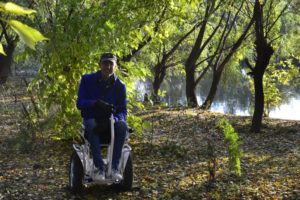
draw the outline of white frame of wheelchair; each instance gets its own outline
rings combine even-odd
[[[115,137],[115,133],[114,126],[115,121],[113,115],[114,114],[111,114],[110,119],[111,132],[111,136],[110,143],[107,145],[101,145],[101,147],[107,147],[107,154],[106,158],[103,158],[104,163],[108,166],[107,170],[107,174],[105,180],[101,181],[92,180],[94,179],[94,171],[95,167],[94,165],[93,158],[90,151],[90,145],[88,141],[84,136],[85,131],[85,127],[83,125],[82,127],[81,136],[82,140],[83,138],[84,144],[73,144],[73,148],[76,152],[80,160],[83,167],[83,175],[84,173],[83,181],[83,185],[87,187],[87,186],[95,184],[104,184],[109,185],[115,183],[121,183],[119,182],[123,180],[116,180],[112,178],[112,165],[113,149]],[[122,176],[126,166],[129,156],[131,152],[131,147],[127,144],[126,140],[123,146],[122,151],[122,152],[119,164],[119,168],[121,172]],[[126,139],[127,141],[129,134],[128,136],[127,134]]]

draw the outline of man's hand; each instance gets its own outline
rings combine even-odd
[[[95,108],[100,110],[106,114],[109,115],[114,112],[114,105],[108,103],[100,99],[96,101],[94,105]]]

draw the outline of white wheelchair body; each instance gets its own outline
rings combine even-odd
[[[99,148],[106,150],[106,158],[103,154],[103,160],[105,164],[105,168],[107,169],[106,174],[105,180],[99,181],[94,179],[94,174],[95,168],[89,142],[88,141],[85,136],[85,130],[84,125],[80,135],[82,142],[81,144],[73,144],[73,152],[71,156],[70,162],[69,173],[69,184],[70,188],[73,193],[80,193],[84,188],[93,185],[113,185],[118,190],[129,190],[132,188],[133,178],[133,168],[131,148],[128,143],[129,131],[127,134],[124,145],[123,144],[122,152],[119,164],[119,168],[123,178],[121,180],[117,180],[112,178],[112,161],[114,141],[115,140],[114,121],[113,115],[111,115],[110,120],[111,132],[110,137],[110,141],[107,143],[101,144]]]

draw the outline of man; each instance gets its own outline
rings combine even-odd
[[[101,70],[96,72],[97,73],[86,74],[82,76],[78,93],[77,106],[80,110],[87,133],[87,137],[91,147],[95,167],[94,176],[96,180],[105,180],[105,167],[101,156],[100,147],[101,140],[104,135],[110,134],[110,123],[109,119],[112,107],[114,110],[114,116],[115,122],[114,126],[115,130],[115,139],[112,164],[112,177],[115,179],[122,179],[119,169],[119,162],[127,130],[126,118],[127,114],[126,101],[126,88],[125,86],[114,73],[116,67],[117,59],[115,55],[111,53],[105,53],[101,55],[99,63]]]

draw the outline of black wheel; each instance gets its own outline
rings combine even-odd
[[[123,175],[123,180],[119,183],[114,185],[116,190],[123,191],[127,191],[132,189],[133,177],[133,169],[132,154],[130,153],[127,161]]]
[[[69,175],[69,185],[72,193],[77,194],[82,192],[83,188],[83,167],[79,157],[78,156],[75,150],[73,150],[70,160]]]

